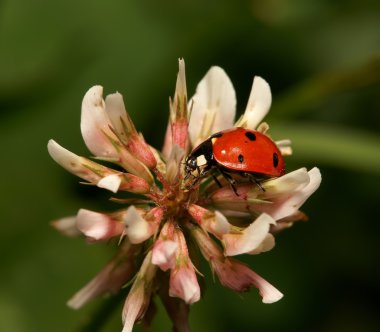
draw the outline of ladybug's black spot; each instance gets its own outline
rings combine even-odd
[[[278,166],[279,160],[278,155],[275,151],[275,153],[273,153],[273,164],[275,168]]]
[[[219,132],[214,134],[210,137],[213,138],[218,138],[222,136],[224,134],[221,132]]]
[[[250,132],[246,132],[245,135],[249,140],[254,141],[256,140],[256,135],[254,133]]]
[[[242,163],[243,163],[244,159],[244,156],[241,154],[239,154],[238,157],[239,162]]]

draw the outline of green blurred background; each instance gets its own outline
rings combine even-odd
[[[98,271],[112,255],[114,247],[107,245],[88,245],[81,239],[66,239],[51,228],[48,221],[75,213],[81,207],[97,210],[117,208],[108,202],[109,193],[79,184],[77,179],[55,164],[48,155],[45,144],[51,138],[80,155],[89,155],[80,136],[79,124],[81,99],[88,88],[96,84],[104,85],[106,94],[119,90],[124,96],[127,107],[138,128],[152,145],[161,147],[168,114],[168,96],[173,94],[179,57],[185,57],[189,96],[193,94],[196,85],[211,65],[221,65],[230,76],[236,89],[239,113],[244,109],[254,75],[261,75],[271,84],[273,95],[273,107],[267,119],[275,139],[292,138],[295,155],[287,159],[288,171],[304,166],[321,168],[323,177],[322,186],[302,208],[311,219],[279,235],[274,251],[245,259],[255,270],[274,284],[285,294],[284,300],[272,305],[263,305],[256,291],[239,296],[213,282],[206,264],[202,270],[208,277],[205,298],[191,308],[192,331],[380,331],[379,233],[380,131],[380,2],[376,0],[346,1],[257,0],[243,1],[82,1],[2,0],[0,4],[0,145],[1,149],[0,314],[0,331],[120,331],[120,303],[106,317],[99,312],[105,301],[101,299],[76,312],[65,307],[66,300]],[[163,309],[157,301],[159,313],[151,331],[170,331],[170,323]]]

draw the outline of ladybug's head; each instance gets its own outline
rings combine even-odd
[[[212,166],[212,161],[213,157],[211,140],[206,140],[195,148],[188,156],[185,161],[185,180],[191,177],[196,181],[202,177],[209,171]]]
[[[185,179],[187,179],[191,176],[195,177],[194,176],[193,173],[198,169],[197,158],[197,156],[193,154],[191,154],[186,158],[185,163]]]

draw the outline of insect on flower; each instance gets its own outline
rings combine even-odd
[[[232,257],[241,254],[255,255],[271,250],[275,244],[274,234],[307,217],[298,209],[320,185],[321,176],[317,167],[308,171],[304,168],[285,174],[283,157],[292,153],[289,140],[273,141],[268,135],[269,125],[261,122],[271,106],[271,94],[269,86],[261,77],[255,77],[246,110],[240,119],[235,122],[236,97],[232,84],[224,71],[218,67],[212,67],[198,85],[194,96],[188,102],[184,61],[179,59],[179,69],[174,97],[170,102],[170,114],[163,147],[160,151],[150,146],[136,129],[125,107],[121,93],[110,94],[103,100],[103,88],[97,85],[89,89],[82,102],[81,131],[86,145],[97,161],[75,155],[51,139],[48,144],[48,150],[53,159],[67,170],[93,185],[113,193],[128,192],[141,196],[134,200],[113,198],[122,207],[114,212],[102,212],[80,209],[76,215],[56,220],[52,225],[68,237],[81,235],[93,242],[106,242],[116,246],[115,254],[102,270],[67,302],[70,307],[78,309],[99,295],[123,292],[126,285],[131,285],[122,310],[123,332],[130,332],[137,321],[149,324],[153,310],[152,298],[158,296],[169,313],[176,331],[188,331],[189,306],[200,300],[202,292],[197,279],[204,277],[199,273],[197,254],[201,254],[207,261],[222,285],[238,292],[247,292],[252,286],[258,289],[264,303],[272,303],[282,299],[282,293],[247,266]],[[211,175],[215,178],[219,187],[209,180]],[[235,175],[241,176],[241,180],[235,182]],[[116,168],[101,164],[102,160]]]
[[[261,188],[259,180],[283,175],[285,170],[284,160],[279,149],[273,141],[267,136],[259,132],[242,128],[234,128],[216,133],[196,147],[189,155],[186,159],[185,164],[186,179],[192,176],[194,182],[188,187],[190,188],[198,182],[202,178],[214,170],[218,170],[222,175],[230,184],[236,194],[236,180],[230,175],[235,173],[246,177],[256,184]],[[219,187],[223,187],[222,186],[216,176],[212,174]]]

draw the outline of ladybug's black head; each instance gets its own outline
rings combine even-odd
[[[198,167],[197,162],[197,156],[193,154],[191,154],[186,158],[185,163],[185,179],[188,179],[192,174]]]
[[[185,161],[185,179],[187,179],[191,176],[196,180],[200,178],[205,175],[207,171],[211,168],[212,164],[213,157],[212,148],[212,144],[210,139],[208,139],[195,148],[188,156]]]

